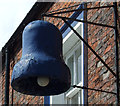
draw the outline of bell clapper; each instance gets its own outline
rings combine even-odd
[[[49,78],[47,77],[38,77],[37,80],[38,85],[44,87],[48,85],[49,83]]]

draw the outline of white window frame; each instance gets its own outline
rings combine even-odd
[[[79,37],[78,39],[79,41],[77,43],[73,48],[66,53],[63,57],[67,57],[65,59],[66,61],[65,61],[67,64],[67,60],[68,60],[73,54],[75,59],[75,52],[80,46],[81,50],[81,58],[82,56],[81,63],[81,67],[82,65],[81,70],[82,68],[81,75],[82,73],[81,78],[82,76],[81,81],[81,82],[76,85],[79,86],[83,86],[83,42],[79,40]],[[79,88],[73,88],[73,89],[69,91],[69,92],[65,94],[66,102],[67,104],[67,98],[71,98],[72,97],[80,91],[81,91],[82,101],[81,102],[83,103],[80,103],[80,93],[78,94],[79,98],[78,100],[78,104],[83,104],[84,100],[82,99],[84,98],[83,95],[83,90]],[[81,24],[81,31],[82,31],[80,36],[83,37],[83,23],[79,22],[75,25],[74,29],[76,30]],[[63,40],[63,46],[64,44],[70,36],[72,36],[73,33],[75,33],[71,30],[68,34]],[[74,61],[74,66],[75,64],[74,69],[74,73],[77,73],[75,71],[77,70],[75,69],[76,67],[75,68],[76,64]],[[76,80],[77,79],[74,79],[74,85]],[[75,34],[74,36],[76,36]],[[75,75],[76,77],[76,74]]]
[[[79,86],[83,86],[83,43],[76,35],[72,35],[75,33],[71,30],[70,31],[65,37],[63,40],[63,57],[66,57],[65,61],[66,60],[71,56],[72,56],[73,52],[79,48],[81,45],[81,54],[82,60],[81,58],[82,61],[81,62],[82,72],[81,70],[82,73],[81,78],[82,76],[81,81],[81,82],[76,85]],[[57,104],[67,104],[67,98],[71,98],[72,97],[80,91],[81,91],[82,98],[82,102],[81,100],[82,103],[80,103],[80,94],[79,92],[79,97],[78,101],[79,99],[78,104],[83,104],[84,104],[84,100],[83,89],[79,88],[74,88],[68,92],[55,96],[54,97],[58,98],[57,97],[60,99],[62,96],[62,101],[64,98],[64,102],[62,103],[57,102],[59,103]],[[73,45],[75,46],[71,48],[70,46],[70,50],[68,50],[65,54],[64,51],[64,45],[66,41],[67,43],[67,40],[72,36],[73,36],[77,37],[77,41],[75,45]],[[76,31],[77,29],[81,24],[81,35],[79,36],[83,37],[83,23],[79,22],[73,27]],[[52,106],[53,102],[53,97],[54,96],[50,96],[50,102],[51,106]],[[70,43],[72,43],[71,41]]]
[[[78,42],[77,43],[69,52],[68,50],[68,53],[64,56],[62,57],[66,57],[65,62],[67,65],[67,61],[73,54],[74,59],[75,60],[76,60],[76,57],[75,52],[76,50],[81,48],[81,50],[84,49],[80,46],[82,46],[80,41]],[[77,76],[76,73],[76,61],[75,61],[74,61],[74,67],[75,65],[74,70],[75,76]],[[76,82],[76,78],[74,76],[74,81],[73,83],[75,86]],[[79,84],[76,85],[79,85],[80,84],[81,86],[81,82],[83,82],[83,77],[84,76],[82,76],[81,80],[82,80]],[[82,69],[83,71],[83,61],[80,63],[82,63],[81,67],[82,66],[81,70]],[[81,53],[81,57],[83,57],[82,52]],[[83,74],[83,72],[82,70],[82,74]],[[80,59],[82,60],[84,59]]]

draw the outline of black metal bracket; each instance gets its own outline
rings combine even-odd
[[[105,27],[114,28],[116,27],[104,24],[96,23],[88,21],[81,20],[73,18],[66,17],[58,16],[54,16],[50,14],[43,14],[43,16],[56,18],[65,19],[79,22],[91,24],[100,26]]]
[[[89,8],[77,9],[65,11],[57,12],[57,10],[55,11],[43,14],[42,15],[43,18],[44,16],[47,17],[59,18],[63,20],[79,38],[79,39],[83,41],[84,43],[96,56],[104,65],[115,77],[117,81],[117,93],[106,91],[96,89],[79,86],[74,85],[74,86],[71,87],[75,87],[79,88],[92,90],[97,91],[109,93],[117,95],[117,102],[119,105],[119,63],[118,48],[118,42],[117,38],[118,38],[117,21],[117,2],[114,2],[113,5],[107,6],[95,7]],[[92,48],[79,34],[66,20],[78,21],[79,22],[91,24],[100,26],[104,27],[113,28],[115,31],[115,54],[116,54],[115,56],[116,60],[115,64],[116,62],[116,73],[114,73],[114,72],[105,62]],[[60,14],[72,12],[78,11],[82,11],[96,9],[108,8],[112,7],[114,8],[114,19],[115,25],[113,26],[108,25],[104,24],[96,23],[88,21],[82,20],[77,19],[73,18],[58,16],[53,16],[57,14],[59,15]],[[61,10],[63,10],[62,8]]]
[[[74,31],[74,32],[84,43],[96,56],[97,57],[98,57],[101,62],[106,66],[109,71],[110,69],[110,71],[116,78],[116,74],[113,72],[112,68],[111,70],[110,68],[104,61],[92,48],[79,34],[76,30],[74,30],[74,29],[66,20],[66,19],[71,20],[77,21],[85,23],[90,23],[91,24],[98,25],[106,27],[115,28],[112,26],[110,26],[102,24],[95,23],[81,20],[70,18],[58,16],[49,15],[48,13],[48,15],[44,14],[43,15],[43,16],[50,17],[59,18],[63,20],[71,29],[72,30]]]
[[[83,89],[94,90],[95,91],[108,93],[117,95],[117,93],[113,92],[106,91],[97,89],[85,87],[86,86],[80,86],[74,85],[70,87],[72,87],[77,88],[75,87]]]
[[[116,78],[116,75],[113,71],[104,61],[92,48],[79,34],[75,29],[74,31],[74,28],[64,19],[62,19],[74,32],[84,43],[96,56],[98,59],[99,57],[99,59],[107,68]]]
[[[81,11],[89,10],[93,9],[91,10],[96,9],[107,8],[114,7],[114,5],[108,5],[110,6],[105,6],[97,7],[87,8],[77,9],[65,11],[59,12],[54,11],[46,13],[47,14],[51,15],[60,14],[72,12],[78,11],[76,12]],[[64,8],[67,9],[69,8]],[[77,6],[78,6],[78,5],[77,4]]]

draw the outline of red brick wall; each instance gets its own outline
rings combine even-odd
[[[114,29],[110,28],[97,26],[93,25],[88,25],[88,41],[90,45],[99,55],[114,72],[115,72],[115,51],[114,34]],[[93,88],[100,89],[108,91],[116,92],[116,87],[115,78],[99,60],[89,49],[88,51],[88,87]],[[109,8],[105,9],[93,10],[88,11],[88,20],[94,22],[96,22],[109,25],[114,25],[114,17],[113,8]],[[100,92],[92,91],[88,91],[88,100],[90,104],[107,104],[116,103],[116,96],[113,94],[109,94]],[[98,2],[94,3],[90,3],[89,2],[88,7],[101,6],[111,5],[114,3],[101,3]]]

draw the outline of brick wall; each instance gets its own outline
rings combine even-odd
[[[110,28],[97,26],[93,25],[88,25],[88,41],[90,45],[108,65],[115,73],[115,51],[114,34],[114,29]],[[116,92],[116,87],[115,78],[99,60],[89,49],[88,51],[88,87],[93,88],[100,89],[112,92]],[[113,8],[109,8],[105,9],[93,10],[88,11],[88,20],[94,22],[96,22],[109,25],[114,25],[114,17]],[[88,100],[90,104],[112,104],[116,103],[116,96],[113,94],[109,94],[100,92],[92,91],[88,91]],[[101,6],[111,5],[114,3],[106,3],[102,2],[102,3],[97,2],[95,3],[90,3],[89,2],[88,7]]]

